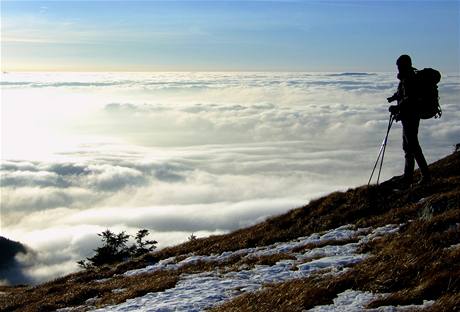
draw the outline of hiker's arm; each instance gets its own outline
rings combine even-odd
[[[387,98],[388,103],[391,103],[399,99],[399,97],[398,92],[395,92],[392,96]]]
[[[402,98],[402,93],[403,95],[402,88],[403,88],[401,83],[399,83],[397,90],[391,97],[387,98],[387,100],[390,104],[391,103],[394,101],[398,101],[398,105]]]

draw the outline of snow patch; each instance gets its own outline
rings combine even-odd
[[[133,276],[141,274],[150,273],[160,270],[176,270],[188,265],[196,263],[200,261],[211,262],[224,262],[236,256],[253,257],[268,256],[283,253],[290,253],[294,250],[300,248],[313,244],[318,244],[329,241],[340,241],[357,237],[370,230],[364,229],[353,230],[353,225],[347,225],[328,231],[321,235],[316,233],[306,237],[300,237],[291,241],[275,243],[267,246],[241,249],[233,252],[227,251],[219,255],[201,256],[203,255],[192,255],[181,261],[177,262],[175,257],[162,260],[157,263],[141,269],[131,270],[124,273],[125,276]],[[341,246],[327,246],[323,248],[317,248],[304,254],[293,254],[300,259],[304,259],[313,257],[317,257],[321,255],[351,253],[354,251],[358,243]],[[397,231],[399,226],[392,225],[376,229],[374,236],[381,236],[388,232]]]
[[[435,301],[426,301],[421,305],[393,306],[386,306],[370,309],[366,309],[366,305],[367,305],[374,300],[388,296],[388,294],[374,294],[369,292],[365,292],[352,290],[346,290],[338,295],[333,301],[333,304],[327,305],[317,306],[305,312],[360,312],[364,311],[371,312],[398,312],[411,311],[426,308],[432,305]]]
[[[112,293],[117,293],[115,294],[124,292],[128,289],[123,288],[118,288],[120,289],[114,289],[113,288]]]
[[[104,278],[102,279],[94,280],[95,283],[105,283],[110,280],[112,279],[110,278]]]
[[[452,251],[456,249],[460,249],[460,243],[456,244],[455,244],[448,247],[445,249]]]
[[[296,258],[291,260],[281,260],[272,266],[266,265],[256,265],[252,268],[248,268],[223,274],[216,271],[193,274],[182,274],[180,280],[174,287],[161,292],[150,293],[141,297],[130,299],[121,304],[95,310],[99,312],[108,311],[174,311],[201,311],[231,299],[240,294],[261,289],[265,284],[282,282],[296,278],[306,277],[317,272],[328,272],[324,274],[339,274],[347,270],[348,266],[362,261],[367,255],[363,254],[357,254],[357,249],[360,244],[380,236],[395,232],[399,229],[399,225],[388,225],[371,231],[369,228],[354,230],[352,225],[347,225],[322,233],[298,238],[288,242],[277,243],[267,246],[252,248],[247,248],[231,252],[225,252],[219,255],[192,255],[179,262],[174,257],[163,260],[157,263],[138,270],[125,271],[124,276],[133,276],[163,270],[176,270],[184,266],[201,261],[214,261],[221,263],[235,256],[248,257],[268,256],[283,253],[287,253]],[[341,241],[357,237],[360,242],[341,245],[327,245],[323,247],[308,249],[302,252],[293,252],[309,245],[335,241]],[[360,294],[354,299],[355,305],[375,297],[367,294]],[[348,301],[352,299],[343,295],[337,300]]]

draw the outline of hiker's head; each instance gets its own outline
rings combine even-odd
[[[398,70],[401,74],[401,72],[406,72],[412,69],[412,63],[411,59],[409,55],[401,55],[397,60],[396,65],[397,63]]]

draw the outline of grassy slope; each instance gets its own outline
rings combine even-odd
[[[430,165],[435,180],[428,186],[415,186],[405,191],[394,192],[392,182],[385,182],[379,186],[361,187],[343,192],[337,192],[313,201],[309,204],[251,227],[239,230],[229,234],[200,239],[161,250],[132,261],[94,271],[79,272],[36,287],[7,288],[3,290],[11,293],[7,296],[0,296],[0,311],[45,311],[67,306],[77,306],[83,304],[87,299],[99,296],[98,305],[122,302],[128,298],[173,287],[181,274],[216,269],[217,263],[198,263],[174,273],[159,272],[136,278],[116,277],[100,284],[93,281],[122,273],[129,269],[140,268],[161,259],[193,253],[203,255],[250,247],[261,246],[298,237],[352,223],[359,227],[379,226],[391,223],[406,223],[399,233],[362,247],[374,255],[351,269],[348,273],[329,279],[314,277],[290,281],[266,287],[258,292],[242,295],[213,311],[271,311],[275,310],[298,311],[320,304],[330,303],[337,294],[349,288],[393,294],[380,302],[373,302],[371,306],[420,303],[425,299],[437,300],[431,311],[460,311],[460,248],[446,248],[460,242],[460,153],[456,153]],[[112,289],[127,288],[122,294],[113,294]],[[259,259],[260,263],[271,262],[277,259]],[[227,265],[238,264],[239,259],[233,259]]]

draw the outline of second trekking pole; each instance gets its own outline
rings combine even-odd
[[[395,119],[395,116],[391,113],[388,125],[386,134],[379,151],[379,153],[368,182],[368,186],[369,186],[376,168],[378,164],[379,160],[380,160],[379,172],[377,178],[377,184],[378,186],[383,163],[383,161],[389,134],[392,124]]]

